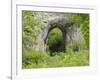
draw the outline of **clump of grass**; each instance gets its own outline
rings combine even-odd
[[[28,68],[29,67],[30,69],[30,66],[34,67],[38,67],[40,64],[44,62],[45,58],[46,56],[47,58],[47,54],[45,53],[36,51],[32,49],[28,50],[23,49],[25,50],[23,50],[22,58],[23,68],[25,68],[25,67]],[[28,66],[28,67],[27,67],[27,66]]]
[[[67,48],[66,52],[65,53],[61,52],[58,53],[58,51],[55,56],[50,56],[50,53],[36,51],[32,49],[28,50],[23,49],[22,60],[22,68],[24,69],[37,68],[41,68],[56,67],[61,67],[76,66],[84,66],[89,65],[89,51],[87,50],[80,50],[76,52],[74,52],[71,48]]]
[[[84,54],[82,51],[80,51],[66,55],[64,59],[61,61],[63,64],[63,66],[84,66],[89,65],[89,58],[88,54],[89,54],[87,50]]]

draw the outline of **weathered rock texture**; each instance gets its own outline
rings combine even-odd
[[[37,44],[33,46],[36,50],[42,51],[46,51],[47,45],[47,41],[49,32],[53,29],[57,27],[62,31],[64,40],[63,39],[64,45],[64,50],[66,46],[73,43],[75,41],[77,41],[81,43],[83,39],[82,35],[79,28],[72,22],[71,22],[69,18],[68,19],[69,14],[59,13],[42,13],[42,16],[38,16],[39,19],[40,17],[40,19],[44,24],[45,27],[43,29],[42,28],[38,37],[38,43]]]

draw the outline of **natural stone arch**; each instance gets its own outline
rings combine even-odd
[[[47,43],[46,43],[49,32],[53,29],[57,27],[58,28],[62,31],[64,39],[64,44],[65,42],[64,46],[64,50],[66,46],[74,42],[75,41],[77,41],[82,42],[83,38],[82,34],[81,34],[80,30],[74,23],[69,20],[67,16],[54,16],[56,17],[51,18],[53,17],[48,18],[48,20],[43,20],[44,25],[45,23],[45,28],[40,31],[41,33],[40,32],[39,37],[40,35],[37,47],[37,50],[42,51],[46,51],[47,45]]]
[[[54,25],[56,26],[52,26],[48,29],[46,37],[44,40],[44,41],[47,46],[48,40],[48,36],[51,31],[56,28],[58,28],[62,33],[63,43],[62,41],[63,45],[62,48],[63,46],[63,51],[65,52],[66,40],[66,30],[62,27],[64,26],[60,26]]]
[[[66,19],[65,17],[59,17],[59,18],[48,21],[48,25],[47,28],[45,28],[43,32],[44,32],[45,36],[44,37],[44,43],[46,46],[47,49],[47,41],[48,35],[51,30],[55,28],[59,28],[61,31],[63,35],[63,48],[64,50],[62,51],[65,51],[66,45],[66,37],[67,31],[66,33],[67,29],[66,31],[67,27],[68,27],[74,24],[71,22],[69,23]]]

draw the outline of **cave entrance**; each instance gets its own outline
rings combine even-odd
[[[51,53],[51,57],[53,54],[52,53],[58,52],[56,53],[61,52],[65,52],[65,35],[64,31],[60,28],[59,27],[55,27],[51,29],[48,31],[47,42],[46,40],[47,44],[47,50]]]

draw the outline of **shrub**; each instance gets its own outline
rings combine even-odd
[[[53,53],[57,55],[53,56],[50,56],[49,53],[36,51],[31,49],[29,50],[24,50],[26,49],[23,50],[22,61],[22,65],[23,69],[27,68],[25,69],[36,68],[46,68],[50,67],[48,68],[53,67],[60,67],[75,66],[84,66],[89,65],[89,51],[87,50],[82,50],[75,52],[70,48],[67,48],[67,49],[66,53],[61,52],[59,53]]]

